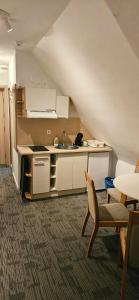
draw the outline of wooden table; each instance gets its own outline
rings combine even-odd
[[[122,175],[115,178],[113,182],[114,186],[122,193],[123,197],[123,201],[122,201],[122,197],[121,199],[121,203],[122,202],[124,202],[124,197],[127,196],[131,198],[133,198],[139,200],[139,173],[132,173],[130,174]]]

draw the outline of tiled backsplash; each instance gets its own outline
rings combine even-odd
[[[84,139],[88,139],[92,137],[90,135],[89,133],[80,121],[80,119],[78,118],[60,119],[32,119],[20,118],[22,119],[18,119],[17,128],[17,144],[21,145],[26,144],[35,144],[52,145],[54,140],[54,136],[58,136],[59,141],[62,135],[63,130],[65,130],[67,134],[69,143],[70,142],[74,142],[75,137],[77,133],[81,131],[84,135]],[[47,134],[47,130],[51,130],[51,134]]]

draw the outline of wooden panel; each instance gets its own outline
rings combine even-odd
[[[72,189],[72,156],[67,154],[61,154],[63,155],[58,155],[56,167],[56,188],[58,191],[63,190],[68,190]]]
[[[95,185],[96,190],[103,189],[105,188],[104,179],[108,176],[109,166],[109,152],[104,152],[102,153],[95,153],[89,154],[89,160],[88,171],[89,173],[93,178]]]
[[[86,182],[84,172],[87,171],[87,167],[88,155],[85,153],[81,153],[83,154],[74,154],[72,158],[73,162],[72,160],[73,166],[73,189],[79,188],[83,188],[86,187]]]
[[[4,109],[5,121],[4,119],[5,125],[5,144],[6,164],[10,165],[11,161],[11,155],[10,150],[11,150],[10,148],[11,144],[10,146],[11,141],[10,132],[11,128],[10,130],[10,119],[9,110],[10,112],[9,105],[9,97],[8,88],[5,88],[4,93]]]
[[[67,134],[69,137],[68,142],[70,143],[74,141],[75,139],[75,135],[79,132],[80,128],[80,120],[79,118],[69,119],[68,120],[64,119],[52,119],[54,120],[48,119],[31,119],[21,118],[17,120],[17,144],[21,145],[28,144],[35,144],[52,145],[54,141],[55,136],[58,136],[60,142],[60,140],[62,135],[63,129],[67,132]],[[47,129],[51,129],[51,134],[47,136]]]
[[[5,164],[5,140],[4,133],[5,135],[4,128],[4,97],[3,92],[4,91],[0,90],[0,164]]]

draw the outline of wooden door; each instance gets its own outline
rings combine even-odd
[[[4,93],[2,89],[0,89],[0,164],[5,164],[6,162],[6,156],[5,141],[5,128],[4,113]]]
[[[82,153],[80,154],[74,154],[73,157],[73,189],[82,188],[86,187],[86,183],[85,176],[84,172],[87,171],[87,163],[88,157],[87,153]]]
[[[72,156],[68,154],[59,154],[57,159],[56,170],[56,189],[59,191],[65,190],[69,190],[72,189]]]

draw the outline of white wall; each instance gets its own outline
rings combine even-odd
[[[11,87],[16,84],[16,51],[14,51],[11,57],[9,65],[9,87]]]
[[[139,146],[138,137],[139,119],[138,115],[139,109],[139,62],[128,42],[119,27],[109,8],[103,0],[86,0],[72,0],[63,13],[55,23],[51,35],[42,39],[33,52],[45,67],[47,71],[63,92],[72,98],[77,108],[83,122],[95,138],[101,139],[112,146],[115,152],[117,157],[126,162],[135,164],[136,159],[139,157]]]
[[[11,122],[11,138],[12,162],[12,170],[16,185],[19,187],[19,178],[18,161],[18,154],[15,148],[14,147],[14,141],[16,132],[15,131],[15,111],[14,98],[12,97],[10,97],[10,104]],[[9,64],[9,85],[11,88],[15,85],[17,80],[16,77],[17,76],[16,71],[16,52],[14,51]]]
[[[118,160],[116,167],[116,171],[115,176],[117,176],[129,173],[134,173],[135,169],[135,165],[130,164],[120,160]]]
[[[46,74],[41,67],[39,63],[31,52],[18,50],[17,52],[16,50],[16,54],[17,76],[17,85],[19,85],[29,87],[47,87],[51,88],[55,87],[54,83],[46,76]]]

